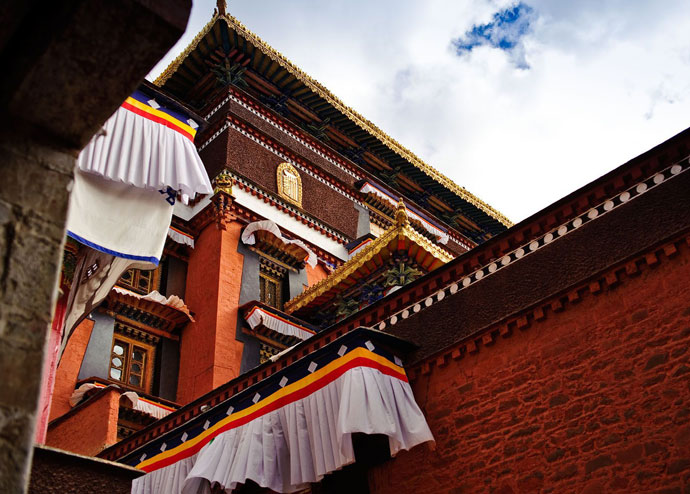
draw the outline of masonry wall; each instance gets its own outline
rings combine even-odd
[[[89,492],[93,493],[130,494],[132,480],[144,474],[144,472],[127,466],[94,458],[90,458],[47,447],[35,447],[31,478],[28,493],[33,494],[44,494],[53,493],[60,494]]]
[[[521,330],[517,329],[472,353],[460,354],[419,373],[412,382],[414,392],[438,443],[434,452],[421,445],[370,471],[369,478],[372,493],[550,493],[576,492],[587,493],[690,493],[690,299],[687,294],[690,277],[690,248],[684,242],[679,250],[653,267],[645,265],[640,274],[621,277],[619,283],[596,294],[591,293]]]
[[[68,451],[88,456],[95,456],[105,448],[117,442],[117,424],[121,389],[110,387],[99,392],[69,413],[50,423],[48,430],[46,445]]]
[[[234,129],[228,129],[225,135],[219,138],[227,139],[227,156],[226,160],[228,168],[239,173],[266,190],[277,195],[277,166],[285,160],[246,137]],[[303,192],[302,197],[302,207],[305,212],[320,220],[352,238],[357,238],[357,213],[353,201],[304,172],[300,171]],[[204,159],[213,154],[204,154]]]

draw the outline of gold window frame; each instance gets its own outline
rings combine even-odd
[[[289,163],[285,162],[278,165],[276,174],[278,195],[301,208],[302,206],[302,187],[301,176],[295,167]]]

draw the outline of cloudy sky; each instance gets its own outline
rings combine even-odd
[[[229,0],[230,13],[351,106],[433,166],[516,222],[690,126],[690,2],[679,0],[521,0],[404,0],[388,1]],[[150,75],[155,76],[183,49],[210,18],[216,1],[196,1],[185,37]]]

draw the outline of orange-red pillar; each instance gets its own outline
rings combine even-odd
[[[239,375],[243,348],[243,343],[236,339],[237,320],[244,256],[237,251],[242,225],[231,220],[225,224],[225,230],[212,224],[206,227],[198,237],[189,260],[186,290],[186,303],[194,313],[196,322],[189,324],[183,331],[180,343],[180,364],[177,401],[183,405]]]

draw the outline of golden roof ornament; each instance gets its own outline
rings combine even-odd
[[[406,208],[403,201],[402,197],[398,201],[397,209],[395,215],[395,219],[396,225],[401,226],[409,223],[409,219]]]
[[[226,16],[227,4],[226,0],[217,0],[217,11],[220,16]]]

